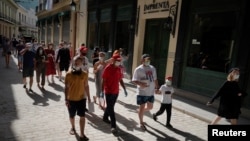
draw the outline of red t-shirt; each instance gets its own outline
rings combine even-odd
[[[122,71],[120,67],[115,67],[114,65],[110,64],[104,69],[104,71],[102,77],[104,81],[104,93],[109,94],[118,94],[119,92],[119,85],[120,81],[122,78]]]

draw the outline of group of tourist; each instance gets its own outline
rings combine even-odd
[[[36,72],[36,79],[37,85],[41,90],[45,90],[44,85],[45,87],[46,78],[48,83],[54,83],[54,75],[57,74],[60,81],[64,82],[65,86],[65,104],[67,107],[69,114],[69,118],[71,125],[70,134],[74,135],[76,134],[75,125],[75,119],[76,113],[80,118],[80,140],[88,140],[88,138],[85,134],[84,130],[85,126],[85,121],[86,103],[91,101],[88,81],[89,73],[89,61],[87,57],[88,49],[84,43],[79,47],[75,56],[72,56],[69,47],[65,42],[61,42],[56,50],[54,48],[54,44],[50,43],[47,46],[43,43],[38,44],[36,40],[32,43],[26,43],[22,40],[15,44],[17,53],[15,53],[18,60],[18,70],[22,72],[23,78],[23,86],[26,90],[27,86],[29,92],[33,93],[32,89],[34,72]],[[126,59],[122,54],[122,49],[115,50],[110,58],[106,59],[106,53],[96,48],[92,56],[93,62],[93,71],[96,89],[96,93],[92,100],[104,111],[102,120],[106,123],[110,124],[112,134],[117,134],[115,110],[115,106],[119,93],[120,84],[123,89],[125,96],[129,95],[123,82],[124,74],[124,67],[122,62]],[[142,130],[147,130],[143,118],[145,112],[150,110],[153,108],[154,98],[154,94],[161,94],[162,96],[160,109],[155,113],[153,114],[152,118],[156,121],[158,116],[162,114],[166,110],[167,115],[166,120],[166,127],[173,128],[173,127],[170,123],[171,118],[172,100],[172,94],[174,93],[174,89],[172,86],[172,77],[170,76],[166,78],[166,83],[159,86],[157,79],[157,75],[155,67],[151,65],[151,58],[149,54],[143,54],[141,58],[141,64],[135,68],[132,79],[132,82],[137,85],[136,100],[138,107],[138,114],[140,126]],[[230,119],[231,124],[237,124],[237,120],[240,114],[241,101],[240,100],[243,95],[245,95],[238,86],[239,74],[239,68],[235,68],[230,71],[226,82],[207,104],[207,105],[211,105],[217,97],[221,97],[221,102],[218,111],[218,115],[211,124],[215,124],[223,117]],[[4,42],[4,55],[8,58],[12,53],[10,48],[11,44],[7,38]],[[9,67],[9,60],[6,58],[6,67]],[[61,73],[65,70],[65,78]],[[29,76],[29,86],[26,79]]]

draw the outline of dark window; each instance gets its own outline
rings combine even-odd
[[[104,23],[100,23],[100,34],[99,45],[101,50],[107,52],[109,51],[109,45],[110,29],[110,23],[108,22],[102,22]]]
[[[115,39],[116,38],[115,48],[117,49],[122,48],[126,50],[124,51],[127,51],[128,47],[129,39],[129,22],[127,21],[119,21],[121,22],[117,22],[116,35]],[[124,52],[126,53],[128,52]]]
[[[191,34],[190,45],[189,52],[188,50],[187,66],[196,68],[205,69],[222,72],[227,72],[230,66],[234,48],[234,41],[235,43],[234,37],[236,30],[235,31],[236,19],[236,12],[220,12],[218,13],[197,13],[194,15]]]
[[[96,31],[97,33],[96,28],[96,23],[90,23],[89,25],[89,29],[88,33],[89,31],[88,40],[88,47],[92,49],[94,49],[95,46],[97,46],[96,43],[96,37],[97,39]]]

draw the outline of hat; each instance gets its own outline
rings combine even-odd
[[[116,54],[111,57],[115,60],[121,60],[121,56]]]
[[[166,76],[166,80],[170,80],[171,81],[172,80],[172,76],[168,76],[167,78]]]
[[[80,47],[80,52],[82,52],[87,53],[88,49],[87,47],[83,46]]]
[[[150,58],[150,55],[148,54],[143,54],[141,58],[141,59]]]

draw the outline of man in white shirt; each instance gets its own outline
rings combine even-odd
[[[133,75],[132,82],[136,84],[137,86],[137,93],[136,91],[137,97],[137,103],[139,106],[138,114],[141,128],[144,130],[146,130],[146,128],[143,121],[143,116],[145,111],[148,111],[152,109],[153,107],[154,97],[155,89],[158,89],[158,82],[157,77],[156,70],[154,66],[150,65],[150,57],[148,54],[144,54],[141,59],[142,63],[141,65],[136,68]]]

